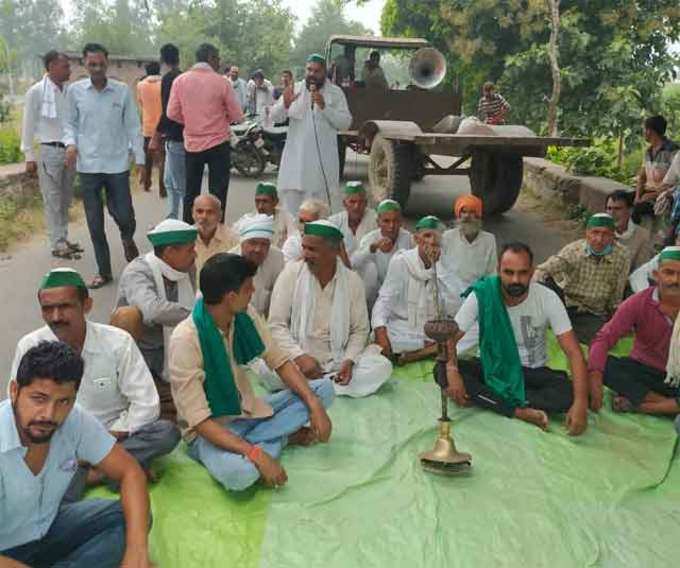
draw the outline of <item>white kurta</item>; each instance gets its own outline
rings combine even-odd
[[[369,329],[369,322],[363,285],[358,275],[348,270],[349,336],[345,345],[342,360],[338,361],[333,359],[330,341],[331,335],[331,317],[335,295],[337,275],[322,289],[317,279],[313,279],[313,292],[315,299],[315,309],[307,339],[308,349],[306,353],[293,337],[291,330],[292,306],[296,287],[304,262],[287,263],[274,288],[268,322],[274,339],[281,348],[289,352],[292,358],[296,358],[305,353],[315,358],[327,373],[337,373],[343,361],[349,359],[355,362],[351,382],[345,386],[335,384],[336,394],[357,397],[366,396],[373,393],[391,376],[392,369],[391,362],[380,354],[380,348],[375,344],[368,345]]]
[[[417,328],[408,322],[413,318],[413,314],[409,312],[414,308],[409,302],[409,287],[414,279],[410,273],[404,254],[409,254],[417,258],[421,270],[425,271],[424,263],[420,259],[416,248],[395,255],[390,262],[387,274],[372,312],[372,328],[386,327],[392,348],[395,353],[401,353],[422,349],[428,339],[424,332],[423,325]],[[437,272],[442,315],[453,318],[462,304],[460,295],[463,290],[461,282],[451,274],[446,274],[441,270],[441,260],[437,266]],[[434,280],[427,282],[421,294],[428,295],[422,300],[426,307],[424,317],[425,321],[438,318],[435,296]],[[464,351],[477,343],[477,333],[469,332],[458,345],[458,352]]]
[[[271,295],[276,281],[284,266],[284,262],[283,253],[276,246],[271,246],[268,254],[263,263],[258,268],[253,280],[255,290],[250,303],[256,310],[260,314],[266,318],[269,312]],[[241,248],[241,244],[231,249],[230,253],[242,255]]]
[[[329,221],[333,223],[340,229],[343,234],[344,245],[347,253],[350,257],[359,247],[359,244],[362,238],[370,232],[377,229],[377,214],[373,209],[367,208],[361,221],[355,233],[350,229],[347,210],[343,210],[329,217]]]
[[[108,430],[134,433],[141,428],[156,421],[160,415],[160,402],[158,393],[151,374],[141,353],[132,337],[126,332],[116,327],[88,321],[85,340],[81,355],[84,361],[84,372],[77,396],[77,402],[100,421]],[[26,352],[41,341],[58,341],[56,336],[49,327],[45,326],[24,336],[18,343],[12,368],[12,377],[15,377],[21,359]]]
[[[461,232],[459,227],[445,231],[442,238],[442,247],[443,253],[441,263],[445,272],[450,272],[462,282],[463,291],[483,276],[496,273],[498,259],[495,236],[489,232],[481,231],[471,244]]]
[[[300,96],[285,110],[283,95],[279,98],[272,110],[273,121],[277,123],[290,119],[288,134],[282,157],[277,183],[278,191],[282,193],[282,200],[285,206],[292,215],[296,215],[299,204],[303,199],[314,198],[327,202],[326,183],[331,197],[331,208],[339,203],[339,160],[337,139],[338,131],[347,129],[351,126],[352,119],[345,96],[341,88],[327,81],[320,90],[326,104],[322,111],[318,106],[311,108],[311,96],[304,81],[299,81],[293,89]],[[299,193],[293,201],[286,198],[287,191]],[[297,207],[289,205],[293,202],[297,203]]]

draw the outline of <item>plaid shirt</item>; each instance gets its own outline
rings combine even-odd
[[[552,277],[563,289],[567,308],[575,307],[578,312],[587,312],[604,316],[611,315],[622,300],[631,262],[628,250],[618,243],[614,243],[612,253],[603,257],[598,257],[588,253],[586,239],[581,239],[567,245],[559,252],[537,267],[538,274]]]
[[[645,189],[657,189],[662,182],[671,165],[675,154],[678,150],[678,145],[674,142],[665,138],[660,148],[655,153],[653,148],[649,146],[644,155],[643,164],[645,180]]]

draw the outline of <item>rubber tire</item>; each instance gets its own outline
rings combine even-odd
[[[484,151],[476,151],[472,153],[470,176],[469,174],[472,194],[482,199],[484,206],[484,216],[489,216],[506,212],[513,207],[519,195],[523,181],[523,160],[521,155],[509,153]]]
[[[392,140],[387,140],[379,134],[372,140],[368,173],[370,188],[370,200],[374,206],[384,199],[389,197],[395,200],[405,209],[410,195],[411,179],[411,167],[413,156],[413,146],[408,143],[398,143]],[[378,169],[381,160],[385,163],[386,171],[385,175],[379,174]]]
[[[253,178],[259,177],[263,172],[266,166],[266,160],[260,151],[255,146],[248,144],[250,145],[238,147],[232,151],[231,159],[231,163],[242,176]],[[239,161],[238,156],[239,154],[243,155],[247,154],[252,161],[252,162],[257,164],[254,169],[245,169],[243,164]]]

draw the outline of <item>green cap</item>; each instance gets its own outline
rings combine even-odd
[[[269,195],[277,198],[277,188],[275,184],[270,182],[259,182],[256,187],[255,195]]]
[[[606,213],[598,213],[591,216],[588,220],[586,226],[588,229],[596,227],[601,227],[608,228],[615,231],[615,222],[612,216]]]
[[[198,232],[196,228],[182,221],[174,219],[166,219],[160,223],[153,229],[147,233],[147,237],[154,247],[161,246],[189,244],[195,242]]]
[[[309,63],[317,63],[321,64],[325,66],[326,64],[326,59],[321,55],[317,53],[311,53],[307,58],[306,62]]]
[[[40,283],[39,290],[68,286],[73,287],[87,289],[86,285],[80,274],[75,269],[64,267],[56,268],[45,274]]]
[[[397,201],[390,199],[386,199],[381,201],[377,207],[377,213],[379,214],[391,211],[397,211],[401,212],[401,207]]]
[[[428,215],[420,219],[417,223],[415,227],[416,231],[427,230],[443,230],[443,224],[438,217],[432,215]]]
[[[316,236],[338,240],[342,240],[344,238],[343,234],[338,227],[331,222],[323,219],[304,224],[304,234]]]
[[[365,189],[361,181],[350,181],[345,184],[344,191],[345,195],[350,195],[354,194],[365,193]]]
[[[680,261],[680,246],[668,246],[663,249],[659,255],[659,264],[666,260]]]

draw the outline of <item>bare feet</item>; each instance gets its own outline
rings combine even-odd
[[[297,431],[292,434],[288,437],[288,445],[309,446],[313,444],[317,441],[316,435],[312,429],[308,427],[302,427]]]
[[[634,410],[633,404],[626,397],[622,396],[615,396],[612,402],[612,409],[614,412],[621,413],[630,412]]]
[[[536,425],[543,430],[547,430],[549,422],[547,414],[544,411],[531,408],[517,408],[515,411],[515,417],[523,421]]]

